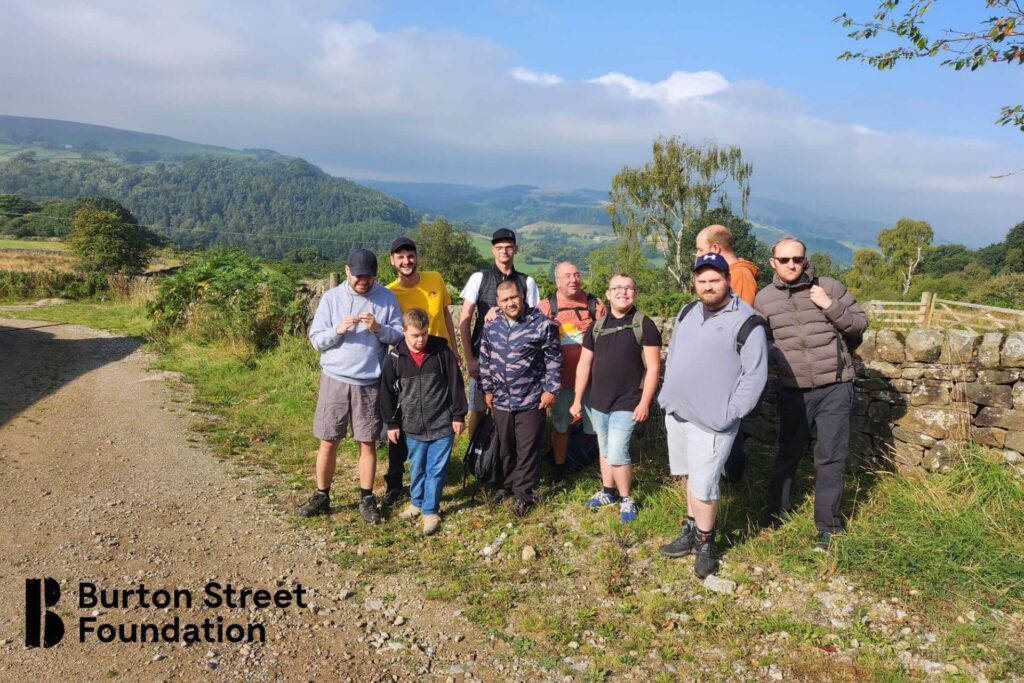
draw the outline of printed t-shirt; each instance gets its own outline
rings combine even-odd
[[[586,306],[586,293],[581,290],[575,299],[566,298],[557,293],[557,305],[559,310],[554,320],[558,326],[562,358],[561,382],[563,388],[573,389],[575,385],[576,371],[581,353],[584,334],[592,325],[595,319],[591,319]],[[542,313],[550,318],[550,299],[542,299],[537,307]],[[597,299],[596,318],[605,315],[606,310],[602,301]]]
[[[420,308],[426,312],[429,320],[428,334],[445,338],[453,349],[455,340],[450,338],[444,315],[444,309],[451,304],[451,298],[440,274],[435,271],[419,271],[420,277],[419,282],[415,286],[408,288],[401,286],[400,280],[395,280],[386,286],[393,292],[403,313],[412,308]]]
[[[635,334],[630,330],[623,330],[610,334],[606,332],[595,341],[592,326],[584,335],[582,346],[594,352],[590,376],[590,407],[603,412],[634,411],[642,396],[642,385],[645,373],[645,368],[642,357],[643,350],[638,346]],[[643,346],[656,346],[660,349],[662,342],[661,334],[652,320],[646,317],[643,324],[641,338]],[[636,312],[634,308],[621,319],[616,319],[609,313],[604,325],[605,331],[631,325]]]

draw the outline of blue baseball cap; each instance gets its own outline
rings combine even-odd
[[[729,266],[726,260],[718,253],[710,252],[696,258],[692,271],[696,272],[702,268],[707,267],[711,267],[728,276],[729,272]]]

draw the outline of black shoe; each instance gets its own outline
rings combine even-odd
[[[660,547],[659,552],[664,556],[674,558],[684,557],[690,554],[694,551],[695,544],[694,533],[694,527],[688,520],[683,526],[677,537],[671,542]]]
[[[552,486],[561,486],[567,484],[566,469],[564,464],[561,466],[555,465],[550,475],[550,482]]]
[[[497,505],[512,497],[512,492],[508,489],[501,488],[492,490],[489,497],[489,502],[494,505]]]
[[[511,511],[513,515],[518,518],[524,518],[530,511],[535,503],[531,501],[516,499],[513,502]]]
[[[325,515],[330,513],[330,499],[329,495],[315,492],[308,502],[299,508],[298,513],[301,516],[306,518],[321,515]]]
[[[817,536],[814,551],[825,553],[829,552],[832,540],[835,534],[833,532],[826,530],[819,530]]]
[[[379,524],[381,520],[380,512],[377,503],[377,499],[373,494],[361,498],[359,505],[359,510],[362,517],[365,521],[371,524]]]
[[[758,522],[759,529],[770,529],[774,530],[780,528],[783,524],[782,513],[777,512],[765,511]]]
[[[381,502],[381,507],[392,507],[398,504],[406,496],[407,492],[404,487],[399,487],[397,488],[390,488],[386,490],[382,497]]]
[[[694,573],[698,578],[703,579],[717,571],[719,562],[713,541],[702,542],[699,540],[695,540],[695,549],[696,555],[694,567]]]

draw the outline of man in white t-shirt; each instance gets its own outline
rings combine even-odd
[[[492,320],[500,313],[497,303],[497,285],[504,280],[516,280],[528,307],[536,307],[539,302],[539,290],[533,278],[515,270],[514,259],[517,249],[515,232],[508,229],[499,229],[493,233],[491,242],[494,264],[485,271],[473,273],[461,293],[464,302],[459,323],[461,340],[470,378],[469,386],[467,390],[470,414],[468,429],[471,438],[486,408],[478,385],[479,371],[478,358],[480,339],[485,322]]]

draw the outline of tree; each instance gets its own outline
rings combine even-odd
[[[925,255],[920,267],[921,273],[940,277],[945,275],[963,270],[968,264],[977,260],[974,252],[961,244],[945,244],[933,246]]]
[[[899,277],[903,297],[909,291],[914,276],[923,259],[926,252],[930,247],[934,235],[931,227],[926,221],[918,221],[907,218],[900,218],[895,226],[881,231],[878,236],[878,244],[886,261]]]
[[[615,233],[631,244],[647,241],[655,246],[666,259],[666,269],[680,287],[688,287],[694,244],[688,229],[693,231],[695,220],[707,214],[713,203],[722,208],[730,208],[727,186],[730,182],[737,186],[741,199],[742,213],[745,217],[750,190],[749,180],[753,166],[743,161],[741,150],[734,146],[720,147],[715,142],[707,142],[700,146],[693,146],[676,137],[660,137],[653,142],[653,159],[641,168],[624,166],[613,178],[607,210]]]
[[[422,221],[411,237],[416,244],[422,267],[439,271],[446,282],[458,287],[465,283],[473,272],[483,269],[486,265],[467,233],[455,228],[451,222],[444,218],[437,218],[432,222]]]
[[[858,300],[865,300],[873,298],[886,298],[895,292],[897,285],[891,269],[886,263],[880,253],[875,250],[867,248],[862,248],[854,252],[852,267],[845,272],[843,280]]]
[[[984,0],[985,7],[998,13],[965,30],[951,28],[942,30],[939,37],[931,37],[924,32],[925,15],[938,0],[912,0],[899,10],[899,0],[883,0],[879,4],[872,21],[858,22],[844,13],[833,20],[845,27],[855,29],[847,35],[854,40],[873,39],[886,34],[900,39],[901,46],[875,53],[846,51],[839,55],[840,60],[860,60],[879,70],[891,69],[901,60],[942,57],[941,65],[959,71],[965,69],[974,71],[991,63],[1002,63],[1019,66],[1024,64],[1024,42],[1016,31],[1018,26],[1024,23],[1024,10],[1017,0]],[[1024,105],[1003,106],[996,122],[1001,125],[1012,124],[1024,132]]]
[[[115,212],[84,206],[76,211],[68,241],[70,248],[79,258],[81,268],[86,271],[109,275],[117,274],[134,275],[144,271],[151,255],[151,247],[141,237],[135,225],[121,220]]]
[[[836,279],[842,279],[842,267],[828,252],[813,252],[808,255],[808,260],[813,265],[816,276],[821,277],[830,277]]]

